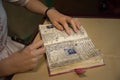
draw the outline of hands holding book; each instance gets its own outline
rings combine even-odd
[[[41,41],[37,41],[35,44],[33,43],[27,46],[21,50],[18,51],[13,53],[6,58],[0,61],[0,77],[3,76],[5,76],[20,72],[22,72],[32,69],[36,67],[40,58],[45,52],[45,48],[44,48],[42,40]],[[46,10],[48,9],[47,7],[38,0],[7,0],[7,1],[16,3],[21,5],[25,7],[31,11],[37,13],[45,15],[44,13],[46,12],[47,15],[50,20],[54,26],[58,29],[62,31],[63,30],[65,30],[67,34],[71,35],[70,34],[70,29],[68,25],[69,24],[71,25],[75,33],[76,32],[77,32],[79,28],[80,30],[80,25],[78,20],[69,16],[67,16],[61,13],[56,10],[51,8],[52,9]],[[3,44],[2,41],[1,44]],[[4,23],[6,23],[5,21]],[[47,10],[47,13],[46,11]]]

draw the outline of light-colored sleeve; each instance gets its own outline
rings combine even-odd
[[[6,0],[6,1],[15,3],[16,4],[23,6],[28,3],[29,0]]]

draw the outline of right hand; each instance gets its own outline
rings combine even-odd
[[[7,58],[9,62],[10,66],[12,63],[12,67],[14,72],[12,73],[22,72],[32,69],[36,67],[38,63],[40,58],[42,57],[45,52],[45,49],[43,45],[43,41],[41,40],[38,42],[33,43],[26,47],[22,50],[16,53],[14,53],[10,56]]]

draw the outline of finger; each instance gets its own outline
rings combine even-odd
[[[32,58],[32,61],[33,63],[37,63],[39,60],[40,59],[44,56],[42,55],[38,55],[40,56],[36,56],[35,58]]]
[[[62,26],[56,21],[57,22],[53,22],[53,25],[59,30],[63,31],[64,30]]]
[[[70,31],[69,27],[67,23],[63,24],[65,30],[68,35],[70,35]]]
[[[43,46],[43,41],[41,40],[37,42],[31,44],[30,47],[31,49],[35,49],[39,48]]]
[[[42,55],[45,53],[45,47],[40,47],[42,48],[36,49],[33,51],[34,52],[32,53],[37,55],[35,56]]]
[[[67,22],[71,24],[74,31],[75,32],[77,32],[77,30],[78,32],[77,27],[75,23],[72,18]]]
[[[62,23],[61,23],[63,26],[67,34],[70,35],[70,31],[69,27],[67,23],[67,21],[62,21]]]
[[[81,24],[80,23],[78,19],[76,18],[74,18],[74,21],[78,29],[80,29]]]

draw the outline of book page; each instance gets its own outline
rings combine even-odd
[[[44,25],[38,25],[42,27],[38,27],[40,28],[40,32],[43,40],[44,41],[44,45],[48,45],[62,42],[67,41],[78,39],[87,37],[88,36],[84,28],[81,26],[81,29],[75,34],[71,28],[70,29],[71,35],[66,34],[66,33],[67,32],[58,30],[51,24],[48,24]]]

